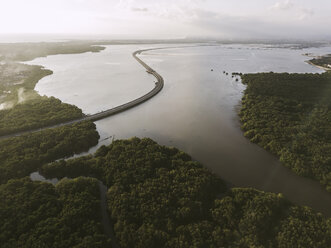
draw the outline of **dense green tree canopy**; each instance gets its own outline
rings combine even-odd
[[[330,69],[331,69],[331,54],[329,54],[327,55],[311,59],[310,62],[313,64],[324,67]]]
[[[43,164],[49,162],[88,150],[92,146],[97,144],[99,137],[94,123],[90,122],[84,122],[66,126],[51,129],[47,129],[40,132],[33,133],[6,139],[0,139],[0,184],[4,183],[10,179],[28,176],[31,172],[36,171]]]
[[[141,139],[135,138],[128,140],[116,140],[109,147],[103,146],[94,155],[51,163],[42,167],[42,173],[49,177],[63,177],[67,175],[74,177],[83,175],[97,177],[109,186],[108,195],[109,212],[112,219],[117,240],[122,248],[141,247],[216,247],[328,247],[331,241],[330,226],[322,215],[316,213],[309,208],[296,206],[287,201],[283,196],[251,189],[235,188],[229,190],[221,180],[196,162],[191,160],[190,156],[174,148],[161,146],[149,139]]]
[[[52,71],[44,69],[42,66],[22,64],[23,63],[9,63],[1,64],[0,62],[0,103],[5,105],[5,107],[13,106],[18,103],[29,99],[36,98],[38,95],[34,90],[36,83],[42,78],[48,75],[52,74]],[[22,95],[20,97],[24,99],[19,99],[19,90],[23,90],[21,92]]]
[[[242,76],[243,83],[247,85],[242,101],[242,108],[240,113],[243,129],[247,138],[275,154],[279,157],[282,163],[290,168],[298,174],[316,179],[322,184],[331,192],[331,113],[330,109],[331,105],[331,73],[317,74],[261,73],[256,74],[247,74]]]
[[[59,100],[53,97],[48,98],[46,97],[39,97],[39,98],[27,101],[23,104],[16,104],[13,108],[0,111],[0,136],[21,131],[34,129],[42,127],[49,126],[71,120],[76,119],[83,117],[82,111],[76,106],[63,103]]]
[[[103,233],[101,224],[100,205],[98,180],[89,178],[78,178],[73,180],[65,179],[59,182],[55,187],[49,183],[33,182],[27,178],[11,180],[6,184],[0,185],[0,217],[1,221],[0,230],[0,243],[2,248],[24,247],[39,248],[59,248],[72,247],[79,248],[86,247],[91,247],[101,248],[110,247],[109,241]]]
[[[117,241],[122,248],[189,247],[197,248],[242,247],[278,247],[282,248],[299,247],[331,248],[331,221],[307,207],[296,206],[285,199],[282,195],[244,188],[227,188],[224,182],[186,154],[175,148],[161,146],[149,139],[118,140],[107,146],[101,146],[95,154],[68,160],[57,160],[86,150],[97,143],[99,136],[92,122],[84,122],[28,134],[0,141],[0,246],[6,248],[18,247],[57,248],[110,247],[110,241],[104,233],[101,223],[101,210],[104,195],[100,192],[98,179],[108,187],[107,206]],[[331,93],[330,74],[286,74],[264,73],[244,75],[234,73],[241,76],[247,86],[240,115],[243,123],[243,128],[247,137],[280,157],[281,161],[299,174],[317,179],[330,190],[331,173],[330,164],[331,141],[330,109]],[[82,117],[82,111],[74,106],[62,103],[58,99],[35,96],[22,104],[17,104],[11,109],[0,111],[0,135],[46,126]],[[0,61],[30,60],[36,57],[62,53],[98,52],[104,48],[85,43],[70,42],[60,43],[0,44]],[[0,65],[0,87],[2,100],[15,100],[17,90],[23,87],[32,92],[37,81],[51,72],[40,67],[12,63]],[[50,179],[68,177],[77,179],[63,179],[55,186],[48,183],[33,182],[26,176],[37,170]]]

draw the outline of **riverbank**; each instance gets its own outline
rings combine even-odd
[[[16,62],[12,62],[8,63],[0,64],[0,105],[3,106],[0,110],[9,109],[20,103],[22,103],[28,100],[35,99],[39,97],[38,93],[34,89],[39,80],[47,76],[52,74],[52,71],[44,69],[42,66],[32,65],[28,65]]]
[[[22,87],[30,97],[27,98],[31,99],[35,98],[39,95],[34,90],[36,83],[42,78],[51,74],[53,72],[45,69],[41,66],[37,65],[28,65],[21,62],[28,61],[40,57],[45,57],[50,55],[83,53],[88,52],[92,52],[94,53],[102,51],[104,47],[85,42],[51,42],[47,43],[41,42],[43,43],[0,43],[0,105],[8,108],[21,102],[18,96],[19,91]]]
[[[305,73],[310,72],[321,72],[321,70],[304,63],[302,56],[300,51],[287,50],[282,52],[284,63],[279,63],[279,50],[272,51],[254,50],[255,56],[253,57],[252,50],[244,47],[239,50],[220,47],[202,47],[176,48],[143,53],[140,58],[157,70],[166,79],[166,86],[162,92],[149,103],[117,115],[95,122],[102,139],[115,135],[116,139],[125,139],[134,136],[152,138],[162,145],[175,146],[193,155],[194,159],[204,164],[211,170],[233,184],[240,187],[251,187],[268,192],[281,193],[297,205],[308,206],[323,213],[330,213],[331,195],[317,182],[297,175],[281,164],[277,158],[244,137],[234,108],[240,100],[245,86],[231,77],[231,72],[250,70],[261,71],[259,60],[255,61],[255,57],[262,57],[264,64],[268,55],[268,68],[262,68],[268,71],[284,71]],[[91,56],[90,60],[96,60],[95,65],[109,61],[108,56],[112,52],[113,62],[119,60],[124,68],[133,61],[134,72],[137,78],[145,71],[139,70],[140,66],[131,59],[131,51],[144,47],[128,46],[114,46],[107,48],[103,56]],[[135,77],[122,76],[122,81],[129,84]],[[247,65],[247,60],[234,60],[230,58],[247,58],[253,61]],[[125,73],[120,66],[116,65],[110,68]],[[48,64],[54,67],[59,60],[50,60]],[[59,81],[68,78],[60,76],[53,79]],[[81,56],[73,56],[69,60],[76,61]],[[112,99],[104,97],[104,102],[108,103]],[[229,72],[229,76],[223,75],[223,70]],[[126,60],[120,58],[119,54],[123,54]],[[150,84],[148,79],[140,78],[145,81]],[[100,144],[108,145],[109,141]],[[96,147],[89,152],[94,153]]]
[[[104,49],[104,47],[96,47],[89,44],[68,43],[28,43],[0,44],[0,109],[0,139],[5,139],[39,131],[44,130],[43,127],[52,127],[63,126],[58,124],[64,123],[73,124],[72,120],[80,119],[84,116],[81,110],[75,106],[63,103],[59,100],[52,97],[49,98],[40,96],[35,90],[36,84],[43,78],[53,73],[52,71],[44,69],[41,65],[29,65],[21,63],[21,61],[28,60],[38,57],[59,54],[93,52],[98,52]]]
[[[144,95],[138,98],[126,103],[108,110],[103,111],[98,113],[81,117],[67,121],[59,123],[46,126],[41,126],[37,128],[33,128],[29,130],[20,131],[18,132],[0,136],[0,139],[3,139],[12,137],[16,137],[24,134],[38,132],[42,130],[73,124],[74,123],[79,123],[85,121],[96,121],[124,111],[131,108],[136,106],[148,100],[157,94],[161,91],[164,85],[164,81],[161,75],[159,74],[140,59],[137,56],[137,54],[141,54],[142,52],[154,50],[155,49],[145,49],[136,51],[132,54],[135,59],[146,69],[148,73],[154,76],[157,80],[154,87],[151,91]]]
[[[305,62],[320,69],[327,71],[331,71],[331,68],[326,67],[319,65],[318,65],[314,63],[310,60],[306,61]]]
[[[50,55],[67,54],[78,54],[88,52],[101,52],[105,48],[96,44],[92,42],[68,41],[70,42],[49,42],[27,43],[0,43],[0,62],[17,62],[28,61],[40,57],[45,57]]]
[[[112,215],[120,216],[116,227],[120,230],[122,240],[130,242],[132,247],[140,245],[146,245],[146,240],[153,242],[171,241],[173,234],[177,240],[186,240],[188,248],[194,246],[188,242],[201,243],[204,247],[208,247],[209,243],[202,243],[210,239],[218,245],[224,241],[232,243],[231,237],[238,237],[237,232],[248,234],[240,242],[252,246],[250,238],[264,245],[265,240],[259,240],[261,230],[256,233],[247,233],[246,230],[256,230],[256,226],[260,227],[269,222],[272,227],[281,222],[279,236],[297,236],[307,232],[302,225],[301,216],[309,216],[309,223],[317,223],[321,229],[312,228],[317,233],[326,234],[323,217],[308,208],[294,206],[287,208],[287,203],[284,196],[250,189],[233,189],[226,194],[218,192],[217,197],[208,201],[200,201],[203,196],[207,196],[217,187],[209,189],[209,173],[206,178],[200,173],[195,173],[195,162],[188,161],[184,153],[178,152],[177,157],[172,148],[163,153],[159,146],[153,146],[150,141],[145,145],[135,147],[137,142],[129,143],[123,140],[123,145],[116,146],[111,153],[106,154],[104,149],[98,150],[98,155],[81,158],[76,165],[81,167],[80,173],[84,173],[90,169],[89,159],[95,159],[95,167],[93,160],[91,168],[95,170],[88,176],[101,178],[112,186],[109,196],[111,209],[120,209]],[[188,63],[180,63],[180,56],[175,58],[176,63],[170,61],[171,67],[177,74],[173,77],[165,74],[170,83],[169,91],[156,97],[154,104],[147,104],[132,111],[107,119],[116,123],[106,124],[117,136],[116,121],[120,124],[120,129],[130,133],[126,134],[136,133],[137,128],[148,128],[156,126],[161,129],[150,129],[157,135],[164,136],[168,139],[172,139],[175,132],[164,133],[162,129],[176,126],[181,134],[187,133],[188,137],[180,136],[174,142],[176,146],[188,143],[186,150],[190,150],[195,144],[206,152],[214,151],[220,156],[209,156],[215,165],[214,169],[220,176],[228,179],[227,174],[216,171],[227,164],[236,175],[244,172],[243,180],[249,179],[257,181],[253,174],[262,174],[265,184],[269,184],[273,180],[266,171],[272,171],[272,176],[283,170],[268,163],[260,163],[267,170],[253,170],[249,163],[258,163],[260,156],[245,158],[245,152],[252,154],[251,150],[245,151],[235,150],[236,145],[230,142],[237,136],[230,136],[223,146],[213,140],[220,133],[228,133],[224,126],[215,130],[211,124],[227,123],[230,127],[233,122],[222,121],[215,123],[211,122],[221,114],[217,110],[226,106],[215,100],[228,97],[218,94],[225,88],[210,88],[210,84],[217,85],[231,83],[234,87],[235,81],[220,81],[221,73],[216,74],[217,81],[203,80],[193,72],[187,74],[181,65]],[[296,189],[304,192],[304,197],[309,198],[312,191],[308,192],[310,188],[305,182],[288,187],[287,182],[292,181],[293,177],[285,178],[289,173],[285,177],[279,173],[280,185],[293,191],[297,195]],[[328,213],[329,209],[328,201],[316,194],[316,199],[327,208],[317,206],[315,209]],[[115,173],[99,173],[98,167],[107,167],[107,170],[118,169]],[[153,216],[166,211],[173,214],[168,218],[158,218]],[[302,242],[309,244],[316,241],[309,232],[308,238]],[[227,158],[226,154],[231,148],[236,154],[231,159]],[[286,238],[271,242],[282,242],[286,245],[292,240]],[[194,131],[194,126],[198,123],[203,124],[201,131]],[[243,163],[236,167],[236,161],[237,157],[243,157]],[[208,64],[206,68],[206,75],[211,75],[210,68],[217,68]],[[291,223],[287,217],[296,224],[291,231],[286,229]],[[171,91],[171,87],[182,81],[182,92],[178,86]],[[127,118],[130,112],[138,115],[138,119]],[[279,222],[277,217],[283,210],[287,212]],[[193,107],[189,109],[181,108],[180,103],[184,103]],[[208,210],[208,203],[215,201],[215,207]],[[225,235],[231,234],[223,239],[223,230],[233,230],[233,232],[225,232]],[[208,98],[205,103],[201,97],[205,92]],[[266,215],[263,209],[271,206],[271,210]],[[257,216],[255,220],[263,220],[255,223],[249,216]],[[197,233],[193,230],[207,230],[206,233]],[[150,111],[150,105],[155,105],[156,111]],[[195,79],[202,88],[195,88]],[[198,157],[200,153],[193,150],[191,153]],[[132,155],[131,149],[137,149],[137,154]],[[237,220],[226,227],[227,221]],[[177,93],[179,101],[171,97]],[[230,214],[225,216],[216,215],[225,212]],[[141,241],[132,236],[133,232],[136,237],[143,237]],[[161,95],[164,100],[164,106],[160,103]],[[166,204],[170,204],[170,208],[161,208]],[[276,233],[268,228],[267,236],[270,230],[275,237]],[[171,204],[175,202],[177,208],[173,209]],[[144,158],[148,161],[140,166]],[[185,74],[194,76],[186,79]],[[173,115],[179,122],[174,122]],[[191,136],[196,138],[192,143]],[[210,113],[210,115],[200,115],[204,113]],[[216,102],[215,106],[209,102]],[[34,160],[27,160],[32,164]],[[207,213],[205,220],[203,213]],[[205,108],[200,107],[207,103]],[[168,156],[172,157],[169,163]],[[80,144],[81,140],[74,143]],[[76,171],[72,170],[67,175]],[[275,192],[280,192],[277,187]],[[169,194],[163,194],[169,190]],[[211,239],[210,233],[214,233]],[[227,114],[224,110],[223,116]],[[129,126],[131,122],[133,127]],[[133,208],[127,206],[136,206]]]
[[[320,56],[313,56],[310,54],[305,54],[306,56],[311,57],[313,58],[308,61],[305,61],[310,64],[326,71],[330,71],[331,69],[331,54],[328,54]]]
[[[264,192],[249,188],[227,188],[222,180],[195,161],[187,154],[173,147],[160,146],[149,138],[141,139],[134,138],[127,140],[116,140],[110,145],[101,147],[94,155],[63,161],[59,161],[42,166],[41,173],[48,178],[54,178],[90,176],[96,177],[108,187],[107,199],[108,203],[108,210],[113,221],[116,238],[122,248],[137,247],[177,247],[180,239],[181,247],[190,247],[198,243],[203,247],[215,247],[219,245],[229,247],[239,243],[246,246],[257,246],[264,247],[271,244],[276,244],[270,247],[279,247],[283,244],[290,244],[295,247],[302,243],[306,243],[310,245],[326,248],[330,240],[329,228],[327,223],[328,219],[306,207],[297,206],[287,201],[282,195]],[[293,241],[292,236],[297,236]]]
[[[33,172],[39,169],[42,164],[50,162],[59,159],[72,156],[72,155],[86,151],[91,147],[96,145],[98,143],[99,137],[95,124],[87,121],[88,122],[76,123],[71,125],[49,129],[34,133],[25,134],[21,136],[4,139],[0,139],[0,145],[1,149],[0,154],[0,184],[15,178],[20,178],[28,176]]]
[[[331,84],[330,86],[331,77],[330,73],[316,74],[261,73],[255,74],[246,74],[241,76],[243,82],[247,87],[244,93],[240,115],[243,129],[247,138],[277,156],[283,164],[299,175],[312,178],[318,181],[325,187],[327,191],[331,192],[331,175],[329,158],[331,157],[330,144],[330,128],[331,124],[329,119],[330,111],[328,106],[330,106]]]

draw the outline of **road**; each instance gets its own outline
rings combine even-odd
[[[164,85],[164,81],[161,75],[159,74],[139,58],[137,55],[147,51],[161,49],[159,48],[152,48],[150,49],[139,50],[132,53],[133,57],[146,69],[146,72],[154,76],[157,80],[153,89],[146,94],[138,98],[126,103],[110,109],[90,115],[87,115],[81,118],[61,123],[40,128],[23,131],[3,136],[0,136],[0,139],[2,139],[20,136],[24,134],[38,132],[47,129],[63,126],[69,125],[85,121],[97,121],[124,111],[134,107],[148,100],[157,94],[161,91]]]
[[[116,238],[113,227],[113,224],[110,219],[109,216],[107,209],[108,209],[107,200],[107,188],[100,180],[99,183],[100,194],[100,198],[101,216],[102,214],[101,223],[102,223],[105,235],[111,239],[111,244],[112,248],[119,248],[119,245]]]
[[[110,237],[111,241],[112,248],[119,248],[119,246],[114,232],[113,225],[109,217],[108,211],[107,198],[107,187],[101,181],[97,179],[100,192],[100,203],[101,223],[104,229],[104,233],[109,239]],[[37,181],[50,183],[54,185],[54,186],[60,181],[56,178],[50,179],[47,179],[43,176],[37,171],[30,174],[30,179],[33,181]],[[72,179],[74,178],[69,178],[65,177],[68,179]]]

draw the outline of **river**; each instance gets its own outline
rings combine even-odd
[[[331,47],[305,49],[275,48],[259,45],[230,45],[176,48],[177,44],[172,48],[150,51],[139,56],[165,79],[164,88],[158,95],[141,105],[117,115],[95,122],[103,141],[98,145],[111,143],[110,136],[120,139],[134,137],[149,137],[164,145],[177,147],[186,152],[228,182],[240,187],[253,187],[261,190],[282,193],[289,199],[297,204],[310,206],[326,215],[331,217],[331,194],[327,193],[318,183],[306,178],[300,177],[281,165],[275,157],[246,139],[243,135],[237,113],[245,86],[231,77],[231,72],[298,72],[302,73],[309,72],[319,73],[324,72],[304,62],[309,59],[301,54],[306,53],[324,54],[331,53]],[[154,77],[146,73],[143,67],[132,58],[132,52],[136,50],[157,47],[169,47],[169,45],[123,45],[107,46],[106,50],[99,53],[89,53],[69,55],[56,55],[36,59],[28,63],[42,65],[53,71],[53,75],[43,78],[36,86],[36,90],[42,95],[54,96],[65,102],[77,105],[86,113],[90,114],[116,106],[143,95],[154,87]],[[94,147],[89,152],[96,151]],[[223,71],[229,72],[227,76]]]

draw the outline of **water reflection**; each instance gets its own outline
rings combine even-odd
[[[274,192],[280,192],[294,202],[310,206],[331,216],[331,196],[317,182],[297,176],[280,164],[276,158],[257,146],[251,143],[243,136],[237,114],[238,105],[245,87],[238,81],[231,77],[232,72],[255,72],[264,71],[287,72],[321,72],[323,71],[304,62],[308,58],[301,55],[308,52],[321,53],[330,53],[330,48],[316,48],[299,50],[237,45],[238,46],[223,46],[176,48],[146,52],[141,58],[164,77],[166,87],[155,97],[141,105],[112,117],[95,122],[102,139],[113,135],[117,138],[149,137],[164,145],[176,146],[189,154],[226,180],[237,186],[251,187]],[[50,76],[47,84],[41,82],[37,85],[38,90],[75,104],[87,113],[130,99],[142,95],[154,86],[152,80],[140,65],[133,60],[131,53],[145,46],[111,46],[97,56],[93,54],[77,55],[58,55],[56,59],[51,56],[43,60],[38,58],[34,63],[46,65],[46,68],[55,69],[65,60],[59,71],[55,70],[54,75]],[[93,91],[95,85],[91,83],[91,74],[95,69],[100,75],[96,78],[103,91]],[[80,55],[89,60],[88,65],[93,69],[86,70],[86,65],[76,66],[75,61],[80,60]],[[116,63],[116,70],[98,66],[104,61]],[[82,93],[71,97],[66,94],[71,92],[86,92],[86,96]],[[113,78],[119,81],[115,84],[111,83]],[[58,89],[50,90],[50,84]],[[75,63],[75,71],[70,69]],[[115,99],[107,95],[116,95]],[[80,78],[73,78],[77,73]],[[68,82],[60,87],[61,82]],[[125,92],[126,86],[130,90]],[[223,71],[230,73],[226,75]],[[89,94],[90,89],[93,93]]]

